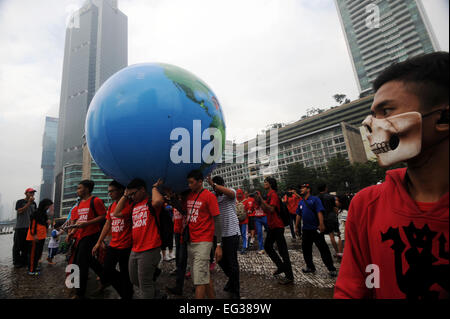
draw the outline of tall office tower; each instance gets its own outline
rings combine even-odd
[[[118,9],[117,0],[87,0],[82,7],[72,17],[71,22],[66,31],[65,48],[61,91],[55,174],[55,216],[66,215],[76,202],[76,187],[82,176],[83,154],[83,138],[87,111],[90,103],[95,93],[108,78],[119,70],[127,66],[128,62],[128,25],[127,16]]]
[[[362,96],[372,93],[372,84],[381,71],[391,64],[420,54],[438,51],[438,45],[420,0],[335,0],[339,16],[346,40],[359,90]]]
[[[39,197],[40,202],[45,198],[53,198],[54,175],[55,163],[56,147],[57,139],[58,119],[51,117],[46,117],[45,124],[43,139],[43,147],[41,163],[42,173],[42,180],[40,188]]]

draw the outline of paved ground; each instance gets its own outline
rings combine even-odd
[[[335,279],[328,276],[328,272],[321,260],[318,250],[314,247],[314,260],[317,270],[315,274],[304,274],[300,271],[304,264],[299,242],[293,243],[288,229],[286,229],[286,236],[295,279],[294,284],[286,286],[279,285],[277,281],[272,275],[276,268],[267,255],[258,255],[255,250],[250,250],[244,255],[239,254],[241,293],[242,299],[305,298],[332,298]],[[63,254],[55,257],[56,265],[48,265],[46,261],[47,254],[44,250],[41,276],[37,277],[29,277],[24,268],[16,269],[11,266],[11,259],[8,255],[12,251],[7,241],[12,241],[12,235],[1,235],[0,240],[0,298],[70,298],[74,292],[64,286],[64,270],[66,265]],[[158,285],[162,292],[167,293],[165,287],[174,285],[175,277],[169,275],[171,271],[175,269],[175,260],[168,262],[162,262],[161,267],[163,271],[158,281]],[[217,298],[229,298],[228,294],[222,290],[227,280],[219,266],[213,272],[215,287]],[[184,289],[184,297],[169,295],[168,298],[193,298],[193,286],[191,280],[187,280]],[[88,293],[89,298],[104,298],[111,299],[118,298],[117,294],[112,288],[108,288],[104,294],[95,296]],[[98,286],[95,274],[91,273],[88,286],[88,292],[92,293]],[[335,266],[339,269],[339,263],[335,260]]]

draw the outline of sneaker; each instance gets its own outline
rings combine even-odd
[[[330,278],[331,277],[337,277],[338,273],[336,270],[332,270],[334,271],[329,271]]]
[[[337,254],[337,258],[342,258],[343,257],[343,253],[337,253],[336,256]]]
[[[38,271],[34,272],[35,277],[36,276],[38,276],[42,273],[39,271]]]
[[[182,296],[182,289],[181,289],[178,287],[167,287],[167,289],[171,294],[179,296]]]
[[[279,269],[277,269],[273,274],[273,276],[275,276],[279,275],[283,273],[283,270]]]
[[[163,259],[163,260],[168,262],[169,261],[172,259],[170,258],[169,254],[166,253]]]
[[[260,250],[259,249],[258,254],[262,255],[266,252],[264,250]]]
[[[250,240],[250,244],[253,245],[254,243],[254,238],[251,238]]]
[[[53,265],[57,264],[56,263],[52,261],[48,261],[48,264]]]
[[[169,254],[169,257],[172,259],[170,260],[176,259],[176,256],[174,251],[171,251],[173,252]]]
[[[246,249],[241,249],[240,254],[242,255],[246,254]]]
[[[32,276],[36,273],[30,271],[27,272],[28,275]]]
[[[307,268],[303,268],[302,271],[304,273],[315,273],[316,270],[314,269],[312,269],[308,267]]]
[[[177,269],[174,270],[169,273],[170,276],[176,276],[177,272]]]
[[[278,280],[278,283],[282,285],[286,285],[291,284],[294,282],[294,279],[284,278],[282,278]]]
[[[210,269],[209,267],[210,271],[213,271],[215,269],[216,263],[214,262],[212,263],[210,263]]]

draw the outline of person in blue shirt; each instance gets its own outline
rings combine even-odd
[[[335,277],[337,276],[336,268],[334,267],[332,257],[324,236],[325,229],[324,218],[323,218],[325,210],[321,201],[317,196],[311,196],[311,188],[309,184],[302,184],[300,190],[302,198],[298,205],[296,212],[297,216],[296,221],[296,232],[299,232],[298,226],[303,219],[302,236],[302,247],[304,259],[307,267],[301,270],[305,273],[314,273],[316,271],[312,256],[312,250],[313,242],[319,250],[322,259],[329,272],[330,276]]]

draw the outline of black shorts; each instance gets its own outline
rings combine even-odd
[[[325,234],[328,234],[332,232],[335,234],[340,235],[339,224],[337,219],[335,220],[329,220],[325,221]]]
[[[251,230],[255,230],[255,217],[253,216],[249,216],[248,219],[248,228],[249,232]]]

